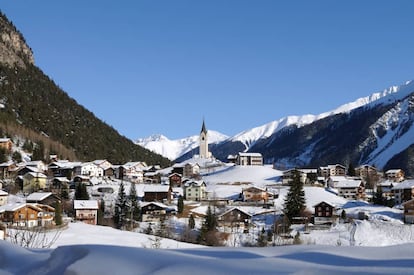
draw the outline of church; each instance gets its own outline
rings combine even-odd
[[[212,155],[208,148],[208,132],[205,125],[205,121],[203,120],[202,126],[199,138],[199,157],[204,159],[208,159],[212,157]]]

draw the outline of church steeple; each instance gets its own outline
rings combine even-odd
[[[210,154],[208,149],[207,130],[206,128],[204,118],[199,138],[199,154],[200,158],[204,158],[205,159],[210,158]]]
[[[204,118],[203,121],[201,131],[200,133],[204,133],[207,134],[207,129],[206,128]]]

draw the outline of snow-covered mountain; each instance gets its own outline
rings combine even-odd
[[[159,135],[153,135],[147,138],[138,139],[136,142],[137,144],[146,148],[152,151],[170,159],[170,160],[174,160],[183,155],[198,147],[199,145],[199,135],[190,136],[186,138],[174,140],[171,140],[166,137],[162,135],[158,134]],[[228,138],[228,136],[213,130],[208,130],[208,140],[210,144],[220,143]],[[199,152],[193,152],[197,154]]]
[[[399,100],[407,95],[414,90],[414,82],[409,81],[400,86],[393,86],[380,92],[376,92],[369,96],[360,98],[353,102],[342,105],[334,110],[316,115],[309,114],[298,116],[288,116],[271,122],[255,128],[244,131],[230,138],[231,141],[236,142],[238,141],[245,145],[247,151],[259,140],[269,137],[285,127],[293,125],[300,127],[330,116],[341,113],[347,113],[355,109],[365,105],[378,104]]]

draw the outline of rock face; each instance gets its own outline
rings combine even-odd
[[[0,63],[9,65],[11,67],[16,66],[24,68],[26,67],[26,64],[34,64],[34,60],[33,53],[31,49],[26,43],[25,39],[21,34],[15,27],[4,15],[0,13]]]

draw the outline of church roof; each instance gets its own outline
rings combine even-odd
[[[202,130],[201,128],[201,133],[207,133],[207,131],[204,120],[203,119]]]

